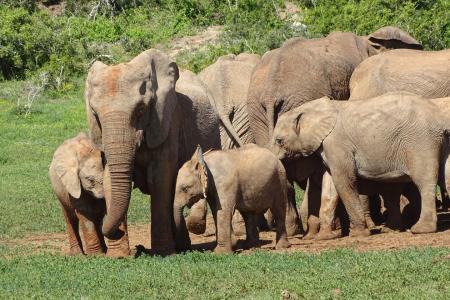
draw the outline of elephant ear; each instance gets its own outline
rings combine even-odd
[[[92,141],[99,147],[102,142],[102,136],[100,123],[97,115],[93,109],[92,110],[91,102],[93,90],[92,85],[93,87],[93,82],[99,70],[100,70],[108,66],[100,61],[96,61],[90,68],[88,74],[85,85],[85,105],[86,111],[89,130],[89,134]]]
[[[324,97],[305,104],[298,108],[298,112],[293,121],[293,125],[298,137],[300,144],[300,153],[304,156],[310,156],[320,147],[323,141],[330,133],[333,129],[336,123],[338,111],[331,101],[328,97]]]
[[[175,62],[171,62],[167,56],[161,52],[156,50],[149,50],[154,52],[149,62],[151,70],[147,86],[150,86],[151,92],[149,95],[151,108],[148,125],[145,131],[145,136],[148,148],[154,148],[162,144],[167,139],[172,120],[173,114],[178,102],[177,99],[177,95],[175,91],[176,83],[179,78],[179,69]]]
[[[378,51],[382,51],[391,49],[404,48],[422,50],[423,46],[416,40],[404,31],[396,27],[391,26],[387,26],[379,29],[368,36],[369,44]]]
[[[79,166],[76,154],[75,153],[57,152],[54,158],[55,163],[54,167],[57,175],[60,179],[66,190],[71,196],[78,199],[81,194],[81,185],[78,174]]]
[[[204,161],[203,152],[200,145],[198,145],[196,150],[193,155],[193,159],[195,162],[195,167],[199,174],[200,179],[202,186],[204,198],[206,199],[207,195],[208,187],[208,176],[206,162]]]

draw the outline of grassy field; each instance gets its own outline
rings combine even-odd
[[[24,82],[0,82],[0,196],[0,298],[120,298],[132,295],[138,298],[173,299],[227,299],[231,298],[268,299],[281,298],[281,290],[288,290],[293,299],[307,299],[317,297],[322,299],[341,298],[347,299],[360,298],[407,299],[411,298],[448,299],[450,292],[448,284],[450,280],[450,249],[413,249],[394,252],[389,251],[358,253],[351,250],[335,250],[316,255],[299,253],[279,254],[260,251],[246,255],[231,255],[219,256],[209,253],[196,252],[166,258],[146,257],[112,260],[104,258],[69,257],[40,253],[28,245],[13,245],[4,241],[35,233],[60,232],[64,230],[64,223],[58,202],[51,192],[47,171],[54,149],[64,140],[86,129],[83,99],[83,79],[78,79],[74,91],[63,97],[46,93],[33,106],[30,115],[25,116],[23,105],[17,105],[17,100],[27,96]],[[130,223],[148,222],[148,198],[135,192],[132,197],[130,212]]]

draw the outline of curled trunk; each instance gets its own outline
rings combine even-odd
[[[102,139],[110,175],[111,183],[111,198],[106,217],[103,224],[102,231],[105,236],[112,239],[117,238],[117,231],[120,224],[125,218],[128,208],[130,199],[133,167],[135,152],[135,129],[130,126],[130,119],[125,113],[111,112],[102,119],[103,129]]]

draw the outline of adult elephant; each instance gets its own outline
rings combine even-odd
[[[331,32],[327,37],[309,40],[296,38],[289,40],[280,48],[267,52],[255,68],[251,79],[248,94],[248,107],[250,126],[258,145],[267,145],[272,135],[274,127],[279,117],[290,110],[312,100],[325,96],[335,99],[342,100],[348,99],[350,94],[349,85],[350,78],[355,68],[364,60],[371,56],[387,50],[398,48],[422,49],[421,45],[413,38],[398,28],[389,26],[381,28],[368,36],[360,36],[347,32]],[[308,158],[289,162],[286,166],[289,179],[300,182],[308,178],[315,170]],[[319,213],[317,209],[303,205],[309,211],[300,213],[303,215],[314,215],[318,218]],[[320,191],[312,194],[320,196]],[[314,232],[318,231],[317,227]]]
[[[189,237],[185,235],[182,240],[174,241],[173,222],[172,212],[175,182],[179,167],[189,159],[199,143],[205,149],[216,147],[220,142],[219,138],[218,119],[210,103],[207,92],[195,75],[190,72],[179,72],[177,65],[164,54],[157,50],[151,49],[143,52],[129,62],[111,66],[98,62],[94,63],[90,69],[86,82],[86,107],[91,136],[96,143],[103,145],[111,184],[110,199],[107,203],[107,213],[102,229],[105,236],[111,239],[121,239],[126,233],[126,226],[120,226],[125,222],[128,209],[133,178],[136,186],[146,193],[152,195],[151,208],[152,225],[151,230],[152,250],[158,254],[172,254],[176,249],[185,249],[189,244]]]
[[[361,63],[355,70],[350,79],[350,100],[357,99],[367,99],[381,95],[389,92],[402,91],[402,90],[414,93],[428,99],[444,97],[450,96],[450,49],[439,51],[417,51],[405,49],[397,49],[399,50],[390,51],[370,58]]]
[[[413,38],[398,28],[389,26],[380,29],[368,36],[360,36],[347,32],[332,32],[326,37],[311,40],[295,38],[288,41],[281,48],[273,50],[265,54],[254,70],[250,83],[248,94],[248,103],[250,126],[255,136],[256,143],[260,145],[266,145],[272,135],[274,127],[279,116],[286,112],[307,102],[325,96],[339,100],[347,100],[350,95],[349,84],[350,78],[355,68],[365,59],[386,50],[401,48],[423,49],[421,45]]]

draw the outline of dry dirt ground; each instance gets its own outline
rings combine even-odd
[[[431,234],[415,235],[409,232],[393,233],[382,233],[374,234],[368,237],[345,237],[333,240],[324,241],[308,240],[302,240],[302,234],[289,238],[292,245],[288,250],[274,250],[274,242],[275,232],[260,232],[261,243],[260,248],[267,251],[276,252],[294,252],[319,253],[326,250],[330,250],[340,248],[349,248],[358,251],[389,250],[419,247],[439,247],[450,246],[450,213],[440,214],[439,231]],[[24,238],[5,241],[7,245],[14,246],[18,245],[31,247],[33,253],[51,253],[64,255],[68,253],[68,245],[65,233],[50,233],[46,234],[36,234],[27,236]],[[146,249],[150,249],[150,225],[145,224],[129,225],[129,233],[130,245],[135,254],[138,245],[142,246]],[[212,251],[215,245],[214,226],[212,218],[208,217],[207,233],[203,235],[190,234],[194,250],[203,251]],[[238,248],[236,252],[241,253],[249,253],[255,249],[245,250],[242,247],[245,236],[239,236]],[[141,246],[137,249],[143,249]]]

